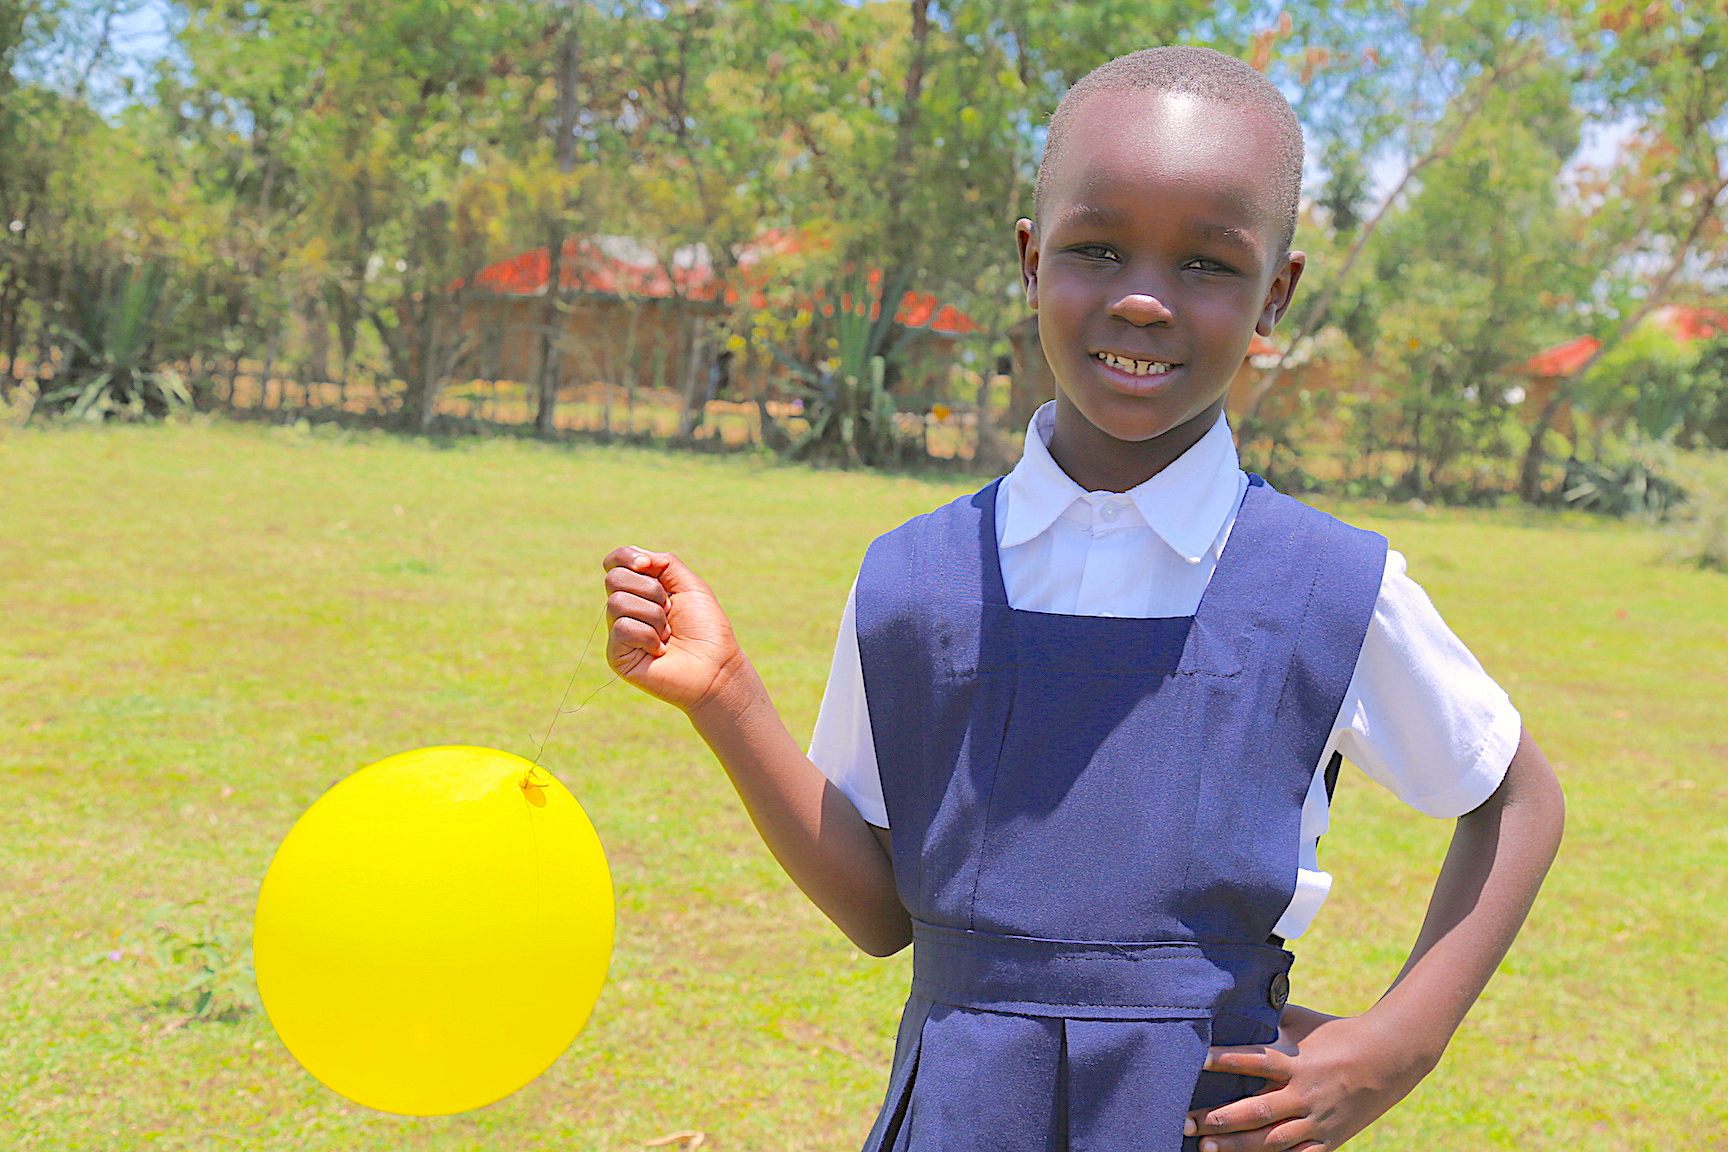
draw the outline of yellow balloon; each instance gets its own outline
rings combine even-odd
[[[608,968],[614,929],[613,891],[601,843],[579,804],[555,778],[520,757],[482,747],[443,746],[404,753],[361,769],[331,789],[304,813],[280,846],[264,879],[254,922],[254,964],[264,1008],[286,1047],[315,1078],[353,1101],[384,1111],[412,1115],[446,1115],[492,1103],[526,1085],[554,1062],[576,1036],[596,1002]]]

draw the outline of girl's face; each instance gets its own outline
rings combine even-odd
[[[1049,173],[1039,223],[1022,220],[1017,226],[1028,303],[1038,311],[1041,342],[1058,385],[1057,439],[1096,438],[1143,444],[1179,429],[1194,429],[1190,444],[1213,423],[1256,330],[1267,336],[1289,301],[1306,258],[1285,250],[1278,192],[1278,131],[1265,116],[1182,93],[1102,92],[1076,110],[1054,173]]]

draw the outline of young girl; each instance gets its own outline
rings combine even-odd
[[[809,758],[788,734],[709,588],[672,555],[624,547],[606,557],[611,663],[623,678],[683,709],[729,773],[766,842],[794,880],[864,951],[883,956],[914,942],[914,976],[886,1096],[868,1151],[1334,1149],[1400,1100],[1433,1066],[1520,927],[1558,843],[1562,806],[1555,779],[1509,703],[1442,623],[1383,541],[1287,498],[1239,470],[1221,409],[1253,332],[1269,335],[1302,276],[1304,256],[1289,250],[1302,164],[1301,132],[1278,91],[1244,64],[1210,50],[1169,47],[1112,60],[1071,89],[1052,120],[1033,219],[1017,223],[1024,284],[1059,391],[1028,429],[1026,456],[1007,478],[884,535],[870,547],[844,616],[833,670]],[[1340,752],[1427,813],[1460,818],[1419,939],[1392,989],[1363,1015],[1340,1019],[1288,1004],[1289,938],[1304,931],[1330,885],[1314,857]]]

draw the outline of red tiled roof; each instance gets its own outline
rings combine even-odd
[[[1669,305],[1654,309],[1646,320],[1683,342],[1709,339],[1721,334],[1728,335],[1728,312],[1709,308],[1680,305]],[[1566,377],[1579,370],[1601,346],[1600,341],[1591,336],[1581,336],[1541,351],[1525,363],[1525,372],[1536,377]]]
[[[1728,334],[1728,313],[1716,309],[1678,305],[1668,305],[1652,311],[1650,320],[1683,342],[1709,339],[1719,334]]]
[[[676,250],[669,261],[659,259],[641,243],[622,237],[574,237],[565,241],[560,262],[560,286],[567,291],[659,299],[678,298],[705,302],[720,299],[729,304],[738,300],[737,289],[716,276],[705,247],[698,245]],[[550,274],[549,248],[538,247],[488,266],[473,277],[473,287],[508,295],[539,295],[544,293]],[[928,293],[907,290],[896,313],[896,321],[910,328],[927,328],[944,334],[963,335],[980,330],[970,316]],[[741,254],[738,262],[748,286],[756,287],[763,278],[749,273],[768,254],[797,249],[800,240],[788,230],[770,230]],[[867,276],[870,286],[880,284],[882,272],[874,268]],[[766,300],[758,290],[751,295],[752,306],[762,307]],[[464,280],[452,282],[451,291],[463,287]]]
[[[1581,336],[1537,353],[1526,362],[1525,368],[1530,375],[1538,377],[1563,377],[1570,376],[1585,364],[1601,346],[1600,341],[1590,336]]]
[[[703,300],[712,299],[718,286],[707,259],[674,261],[669,268],[659,261],[610,254],[589,238],[570,238],[565,242],[561,256],[560,279],[563,289],[618,295],[634,295],[655,298],[680,297]],[[549,249],[541,246],[490,265],[474,277],[474,286],[503,294],[536,295],[544,292],[550,273]],[[460,280],[453,287],[463,286]]]

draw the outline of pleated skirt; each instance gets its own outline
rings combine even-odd
[[[1210,1018],[1110,1019],[1020,1015],[938,1003],[913,994],[902,1017],[885,1103],[863,1150],[875,1152],[1194,1152],[1198,1141],[1182,1137],[1183,1120],[1191,1109],[1214,1106],[1258,1092],[1267,1082],[1254,1078],[1200,1071],[1209,1044],[1269,1043],[1276,1035],[1262,1021],[1226,1014]]]

